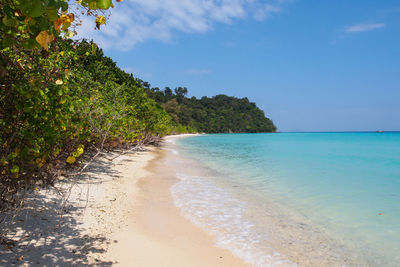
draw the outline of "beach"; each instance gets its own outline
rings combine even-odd
[[[184,218],[173,203],[169,188],[177,181],[174,173],[163,164],[164,148],[146,147],[145,151],[131,152],[120,156],[111,162],[104,157],[95,160],[83,177],[73,180],[65,179],[45,191],[35,191],[27,198],[25,206],[19,213],[7,230],[7,238],[18,242],[1,246],[0,266],[31,266],[35,265],[46,266],[92,265],[107,266],[115,265],[124,266],[247,266],[244,262],[225,249],[215,247],[213,237]],[[69,194],[68,202],[64,205],[61,200],[65,193]],[[117,154],[109,154],[107,158],[111,158]]]
[[[159,0],[143,1],[103,0],[67,1],[13,0],[0,3],[0,266],[86,266],[201,267],[205,266],[306,267],[400,266],[400,111],[399,38],[400,12],[399,1],[340,1],[240,0],[234,1],[202,0]]]
[[[379,181],[374,173],[384,174],[387,180],[393,184],[397,176],[398,165],[387,166],[388,159],[398,159],[392,146],[398,146],[399,134],[340,134],[336,133],[316,134],[312,133],[290,134],[251,134],[205,135],[183,138],[189,135],[168,136],[158,147],[149,146],[125,154],[109,153],[93,162],[82,177],[61,179],[53,188],[35,191],[27,197],[26,203],[7,230],[6,240],[1,240],[0,266],[69,266],[73,265],[130,266],[398,266],[398,229],[395,203],[386,197],[380,200],[383,191],[394,199],[397,188],[383,184],[378,192],[374,189]],[[348,155],[352,151],[352,162],[359,162],[364,170],[355,167],[344,157],[323,156],[329,151]],[[371,144],[388,152],[372,159],[364,147],[374,148]],[[364,191],[354,191],[353,183]],[[63,203],[62,198],[69,195],[68,201]]]

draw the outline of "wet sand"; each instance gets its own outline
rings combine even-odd
[[[113,236],[119,242],[111,247],[108,254],[113,261],[125,266],[243,266],[247,266],[244,262],[234,256],[227,250],[215,247],[213,237],[194,225],[184,218],[173,204],[169,189],[177,180],[174,173],[162,163],[165,151],[160,150],[153,152],[155,156],[145,168],[149,174],[145,177],[140,179],[137,184],[140,194],[137,201],[134,205],[135,214],[131,218],[129,227]]]

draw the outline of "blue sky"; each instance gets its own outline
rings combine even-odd
[[[190,96],[212,96],[218,94],[246,97],[255,102],[275,123],[280,131],[400,130],[400,0],[340,0],[332,1],[310,0],[150,0],[125,0],[114,8],[108,23],[101,31],[92,32],[93,25],[83,24],[79,37],[93,38],[120,67],[159,88],[183,86],[188,87]]]

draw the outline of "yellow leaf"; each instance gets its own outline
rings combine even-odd
[[[58,85],[62,85],[63,83],[63,81],[59,79],[58,80],[57,79],[55,83]]]
[[[99,16],[96,18],[96,22],[100,23],[98,24],[102,24],[106,23],[106,18],[103,16]]]
[[[74,156],[69,156],[66,161],[67,163],[71,164],[75,162],[76,160]]]
[[[56,31],[59,32],[62,24],[63,24],[63,20],[60,18],[54,21],[54,26]]]
[[[60,28],[65,31],[66,30],[71,26],[71,23],[70,22],[66,22],[62,24],[64,25]]]
[[[82,147],[81,147],[77,149],[77,153],[79,156],[84,152],[84,148]]]
[[[74,15],[75,14],[71,13],[67,15],[68,17],[66,21],[66,22],[71,23],[74,21]]]
[[[103,16],[97,16],[95,21],[96,25],[96,26],[99,30],[101,25],[106,23],[106,18]]]
[[[53,35],[54,34],[49,35],[48,31],[42,31],[37,35],[36,40],[45,50],[48,50],[48,44],[54,40],[55,39]]]
[[[54,26],[56,31],[59,32],[61,28],[62,24],[63,25],[62,30],[66,30],[71,24],[74,20],[74,14],[72,13],[68,14],[65,14],[61,15],[58,19],[54,21]]]
[[[64,23],[64,22],[67,23],[72,23],[74,20],[74,14],[72,13],[68,14],[65,14],[61,15],[59,19]]]

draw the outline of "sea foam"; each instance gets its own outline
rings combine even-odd
[[[257,232],[254,228],[254,224],[245,218],[246,203],[239,201],[226,190],[218,186],[208,179],[205,179],[199,176],[192,176],[178,172],[177,177],[181,180],[171,187],[171,191],[175,205],[181,210],[184,216],[196,225],[204,229],[214,236],[216,246],[230,250],[235,255],[247,262],[256,266],[296,266],[296,264],[288,260],[286,256],[279,253],[270,247],[265,247],[265,241],[269,237],[264,233]]]

